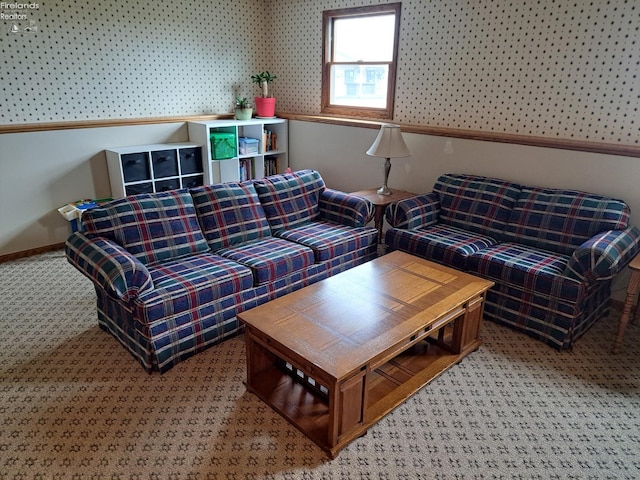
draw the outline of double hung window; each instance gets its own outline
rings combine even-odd
[[[401,3],[323,11],[323,67],[322,90],[322,113],[388,119],[393,118],[393,112]]]

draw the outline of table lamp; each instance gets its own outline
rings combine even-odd
[[[379,132],[375,140],[365,154],[375,157],[386,158],[384,165],[384,182],[381,188],[376,191],[380,195],[390,195],[391,191],[387,186],[388,178],[391,166],[390,157],[406,157],[411,155],[403,139],[399,126],[392,124],[382,124]]]

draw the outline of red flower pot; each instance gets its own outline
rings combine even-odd
[[[262,117],[267,118],[275,116],[276,97],[255,97],[256,113],[258,117]]]

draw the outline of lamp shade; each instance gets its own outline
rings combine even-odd
[[[374,142],[366,152],[367,155],[376,157],[389,158],[395,157],[396,158],[410,156],[410,152],[407,147],[403,139],[399,126],[391,124],[383,124]]]

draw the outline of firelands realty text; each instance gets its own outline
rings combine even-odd
[[[40,8],[39,3],[14,3],[0,2],[0,20],[26,20],[28,17],[27,11],[32,10],[36,10]]]

